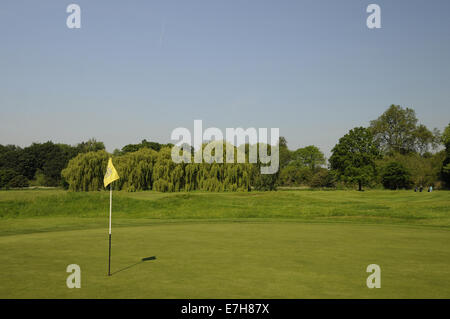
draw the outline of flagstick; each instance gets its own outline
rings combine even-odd
[[[111,276],[110,272],[111,258],[111,227],[112,209],[112,182],[110,185],[110,207],[109,224],[109,259],[108,272],[108,276]]]

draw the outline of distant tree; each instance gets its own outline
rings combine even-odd
[[[61,170],[66,167],[69,160],[77,154],[78,150],[71,146],[63,144],[55,144],[50,141],[43,143],[34,143],[22,150],[19,156],[19,169],[17,170],[19,175],[24,175],[27,179],[31,180],[35,179],[37,170],[44,175],[44,186],[57,186],[61,184]]]
[[[291,160],[291,156],[292,156],[291,152],[288,148],[287,146],[287,142],[286,138],[281,136],[279,139],[278,148],[279,146],[279,164],[280,168],[282,168],[288,165],[288,164]]]
[[[412,184],[411,175],[407,169],[400,163],[396,162],[390,162],[383,168],[381,173],[382,181],[383,186],[388,189],[395,190],[395,189],[410,188]]]
[[[103,189],[103,180],[109,155],[105,150],[99,150],[101,151],[94,152],[80,153],[74,158],[70,160],[66,168],[61,173],[68,185],[70,190],[77,191],[95,191]]]
[[[121,152],[116,154],[123,154],[133,152],[139,151],[138,150],[143,147],[139,144],[129,144],[122,147]]]
[[[74,148],[68,145],[62,144],[55,144],[50,141],[45,143],[34,143],[27,147],[23,148],[11,145],[0,147],[0,169],[10,169],[14,171],[14,176],[24,176],[29,180],[34,179],[37,170],[39,170],[45,175],[45,186],[55,186],[59,185],[61,179],[60,176],[61,170],[66,166],[69,159],[77,154]]]
[[[105,146],[103,142],[99,141],[98,141],[94,138],[92,138],[88,140],[89,141],[79,143],[76,147],[77,147],[78,153],[97,152],[95,151],[105,150]]]
[[[121,155],[121,151],[120,150],[116,148],[116,149],[113,150],[113,156],[115,156],[116,157]]]
[[[115,166],[121,178],[117,182],[118,188],[130,191],[151,190],[153,183],[153,168],[155,164],[158,153],[155,151],[147,148],[143,148],[135,152],[128,153],[118,157],[115,160]]]
[[[439,143],[440,137],[440,131],[435,128],[432,133],[425,125],[419,124],[414,132],[415,144],[415,151],[423,155],[429,153],[430,149],[436,149]]]
[[[449,124],[445,129],[442,135],[442,143],[444,144],[445,148],[445,159],[443,160],[442,167],[440,175],[442,180],[447,188],[450,188],[450,122]]]
[[[372,134],[368,129],[362,127],[358,127],[351,130],[339,140],[338,144],[332,149],[332,155],[329,160],[331,169],[335,171],[339,179],[348,183],[357,183],[360,191],[362,190],[362,186],[371,182],[374,178],[376,174],[375,161],[379,156],[379,152],[374,142]]]
[[[382,174],[388,164],[394,162],[398,163],[404,167],[410,175],[410,179],[413,184],[417,186],[422,185],[436,185],[438,181],[442,166],[442,163],[445,157],[444,151],[433,154],[425,154],[425,156],[415,153],[402,154],[396,153],[386,156],[377,162],[378,171],[381,172],[379,182],[382,183]]]
[[[13,188],[21,188],[28,187],[29,185],[29,181],[25,176],[21,175],[16,175],[16,176],[12,178],[9,182],[7,186]]]
[[[311,145],[303,148],[300,148],[293,152],[292,159],[292,164],[300,167],[305,166],[309,168],[314,172],[316,169],[325,164],[325,159],[324,155],[319,148],[313,145]]]
[[[4,168],[0,169],[0,188],[5,188],[9,187],[9,185],[10,181],[18,174],[12,169],[8,168]]]
[[[310,186],[316,188],[324,188],[324,187],[328,188],[335,187],[335,178],[334,174],[327,169],[325,168],[318,168],[316,172],[313,176],[310,183]]]
[[[442,179],[445,184],[446,189],[447,188],[450,188],[450,164],[449,157],[447,157],[447,158],[443,165],[441,175],[442,173]]]
[[[293,165],[289,164],[289,165],[281,169],[280,168],[279,184],[286,186],[292,186],[309,185],[313,176],[313,173],[310,168],[306,167],[300,167]]]
[[[268,154],[272,154],[272,152],[276,152],[276,148],[278,148],[279,156],[279,168],[275,173],[271,174],[262,174],[260,169],[264,166],[268,165],[261,162],[261,158],[258,154],[258,159],[256,164],[253,164],[252,177],[252,184],[256,190],[269,191],[276,190],[279,180],[280,170],[284,167],[286,167],[287,163],[289,162],[290,156],[286,141],[284,138],[280,137],[280,142],[275,146],[267,145],[267,150]],[[257,144],[257,150],[259,155],[259,149],[263,146],[262,142]],[[281,162],[283,162],[283,166],[282,166]]]
[[[20,147],[13,145],[5,145],[7,146],[0,145],[0,169],[6,170],[7,169],[13,172],[14,175],[20,174],[24,174],[24,169],[23,164],[21,160],[21,155],[23,151]]]
[[[256,190],[267,191],[271,191],[276,190],[278,174],[258,174],[254,182],[254,186]],[[257,171],[259,171],[260,167],[261,167],[259,163],[256,167]]]
[[[448,144],[450,144],[450,123],[449,123],[442,134],[441,139],[442,144],[445,146]]]
[[[41,186],[46,185],[47,179],[42,170],[41,169],[37,169],[33,180],[32,180],[30,184],[33,186]],[[66,188],[67,188],[68,184],[64,183],[63,177],[62,179],[62,186]]]
[[[166,144],[162,144],[155,142],[148,141],[145,139],[143,139],[140,144],[130,144],[126,145],[122,148],[120,153],[123,154],[133,152],[135,152],[143,148],[146,148],[151,149],[156,151],[160,151],[163,147],[170,147],[170,148],[174,145],[170,143]]]
[[[385,153],[393,153],[398,152],[404,154],[411,152],[416,152],[423,153],[428,151],[430,147],[436,147],[436,136],[439,132],[432,133],[423,125],[418,125],[418,120],[413,109],[408,108],[404,109],[398,105],[391,105],[378,119],[371,121],[369,128],[381,150]]]

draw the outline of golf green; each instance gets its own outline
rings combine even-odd
[[[157,223],[151,225],[113,228],[112,263],[112,276],[107,277],[108,255],[108,236],[106,228],[7,235],[0,237],[0,298],[450,298],[450,230],[443,228],[404,225],[325,223],[313,223],[269,221],[242,221]],[[370,264],[378,264],[381,268],[381,289],[369,289],[366,285],[367,274],[366,267]],[[66,285],[67,274],[66,267],[70,264],[78,264],[81,269],[81,289],[69,289]],[[146,261],[141,259],[155,256]]]

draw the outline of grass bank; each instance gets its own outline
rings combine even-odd
[[[255,220],[285,220],[311,222],[375,223],[450,227],[450,191],[437,191],[430,193],[415,193],[411,191],[389,191],[377,190],[361,192],[353,191],[329,191],[289,190],[287,191],[239,193],[206,193],[202,192],[180,193],[138,192],[134,193],[114,192],[113,207],[114,223],[119,226],[130,226],[136,224],[160,222],[173,222],[206,220],[214,222],[234,220],[238,221]],[[98,192],[80,193],[54,189],[52,190],[17,190],[0,192],[0,234],[15,232],[44,231],[70,229],[76,229],[80,227],[103,227],[108,215],[109,205],[109,192]]]

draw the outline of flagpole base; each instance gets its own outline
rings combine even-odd
[[[111,276],[110,270],[111,260],[111,234],[109,234],[109,256],[108,271],[108,276]]]

